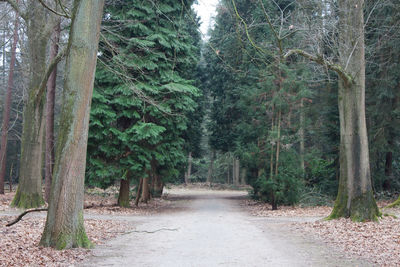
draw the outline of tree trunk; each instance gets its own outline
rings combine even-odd
[[[141,197],[140,201],[146,203],[150,200],[150,196],[149,181],[149,177],[145,177],[147,178],[143,178],[142,190]]]
[[[139,183],[137,187],[137,189],[135,201],[135,206],[138,206],[140,199],[142,190],[143,182],[143,178],[140,178]]]
[[[245,185],[246,183],[246,175],[247,171],[246,168],[242,168],[240,178],[240,183],[241,185]]]
[[[213,170],[215,157],[216,155],[215,151],[213,150],[211,155],[210,164],[208,170],[207,178],[206,182],[210,184],[211,184],[212,180]]]
[[[16,48],[18,41],[18,13],[15,14],[15,19],[13,37],[13,42],[11,50],[11,58],[10,65],[6,95],[4,102],[2,132],[1,138],[0,161],[0,194],[4,194],[4,185],[6,169],[6,165],[7,157],[6,159],[7,151],[7,146],[9,125],[11,105],[12,101],[12,93],[13,81],[14,69],[16,58]],[[3,53],[3,58],[7,57]]]
[[[240,182],[240,160],[238,159],[234,159],[235,168],[234,169],[235,176],[234,183],[235,186],[239,186]]]
[[[129,176],[127,175],[126,179],[121,179],[120,182],[120,187],[118,201],[118,206],[127,208],[128,206],[129,208],[129,194],[130,190],[129,180]]]
[[[300,125],[299,130],[300,148],[300,166],[303,173],[304,175],[305,169],[304,155],[305,153],[305,140],[304,131],[305,127],[304,108],[304,100],[302,97],[300,104]]]
[[[161,197],[163,192],[164,184],[161,178],[157,173],[153,173],[152,190],[153,193],[152,194],[153,197],[157,198]]]
[[[188,162],[187,171],[185,177],[185,184],[188,184],[190,181],[191,176],[192,160],[192,152],[189,152],[188,157]]]
[[[393,154],[390,150],[390,152],[386,152],[385,163],[385,173],[386,179],[383,184],[383,189],[385,190],[389,190],[391,189],[391,185],[390,180],[393,173],[393,165],[392,167],[393,159]]]
[[[58,137],[53,179],[48,212],[44,231],[40,242],[41,246],[49,246],[61,249],[76,247],[90,247],[91,245],[84,228],[83,217],[84,184],[90,105],[93,91],[94,75],[96,65],[100,26],[103,11],[104,0],[91,1],[81,0],[75,0],[69,40],[68,44],[70,51],[66,59],[66,67],[62,109],[61,113],[60,130]]]
[[[46,129],[45,160],[45,199],[47,203],[49,200],[51,186],[54,156],[54,114],[55,94],[56,84],[57,68],[56,66],[49,78],[47,85],[46,106]],[[59,46],[58,46],[60,34],[60,20],[58,20],[52,34],[51,43],[51,49],[50,53],[49,62],[51,62],[57,55]]]
[[[228,159],[227,174],[227,184],[230,184],[230,168],[229,159]]]
[[[340,176],[338,194],[334,208],[329,218],[349,217],[355,221],[376,220],[380,213],[377,207],[373,194],[371,183],[367,134],[365,114],[365,62],[364,39],[363,0],[338,0],[339,16],[339,50],[340,64],[352,77],[352,81],[339,80],[339,92],[338,96],[340,121]]]
[[[38,1],[29,1],[28,9],[31,15],[27,24],[29,64],[30,68],[30,79],[28,96],[25,102],[23,116],[23,127],[21,149],[21,159],[19,175],[19,184],[14,198],[11,205],[21,208],[33,208],[41,206],[44,202],[43,200],[41,184],[42,180],[42,162],[44,122],[44,97],[37,98],[36,95],[45,72],[46,66],[46,48],[49,38],[50,33],[47,29],[47,16],[46,11]]]

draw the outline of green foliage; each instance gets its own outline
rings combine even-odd
[[[106,19],[103,26],[103,38],[100,43],[101,54],[98,61],[92,105],[88,147],[87,184],[106,187],[118,180],[128,171],[135,180],[155,172],[166,181],[177,178],[178,170],[185,160],[184,144],[190,122],[189,114],[195,112],[197,108],[196,100],[202,96],[196,85],[192,71],[196,70],[199,54],[196,38],[189,29],[196,28],[197,24],[188,22],[188,13],[193,15],[188,2],[164,1],[148,1],[131,3],[131,1],[111,1],[105,6]]]
[[[272,202],[272,197],[273,195],[277,204],[293,205],[299,202],[304,185],[302,178],[302,174],[299,168],[295,166],[299,163],[298,162],[297,155],[291,151],[288,151],[282,154],[282,160],[283,164],[279,170],[278,175],[274,175],[272,179],[264,175],[266,174],[260,176],[255,182],[253,186],[254,187],[255,197],[261,200],[268,202]]]

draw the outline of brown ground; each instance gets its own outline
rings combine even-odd
[[[87,234],[95,245],[107,244],[117,236],[124,237],[124,233],[131,232],[139,227],[145,230],[153,224],[159,224],[164,219],[171,217],[170,223],[174,223],[176,215],[182,223],[185,220],[194,227],[195,223],[200,222],[199,228],[205,222],[209,223],[212,231],[215,226],[210,224],[214,218],[203,220],[208,213],[214,216],[218,211],[222,214],[217,218],[226,230],[229,222],[232,221],[232,226],[237,233],[236,224],[239,218],[244,218],[246,224],[250,223],[248,228],[253,230],[260,229],[266,233],[278,226],[277,231],[299,237],[297,239],[299,252],[311,245],[323,244],[327,249],[331,248],[348,258],[369,262],[379,266],[398,266],[400,259],[400,220],[390,216],[384,216],[379,223],[354,223],[345,219],[329,221],[320,220],[330,214],[331,207],[280,207],[278,211],[272,211],[269,205],[245,199],[238,201],[230,198],[230,194],[237,194],[227,188],[217,188],[223,191],[211,191],[204,185],[197,189],[197,196],[193,198],[194,187],[181,187],[166,190],[166,198],[151,201],[149,204],[142,204],[138,207],[124,209],[116,207],[116,188],[105,191],[98,189],[86,194],[85,203],[85,223]],[[15,193],[8,193],[0,196],[0,266],[66,266],[77,265],[85,259],[92,255],[94,251],[83,249],[75,249],[63,251],[58,251],[37,246],[42,232],[46,213],[42,212],[29,214],[19,223],[11,227],[5,227],[6,222],[12,220],[20,211],[8,207]],[[260,238],[260,245],[274,239],[273,247],[281,242],[285,235],[276,234],[265,239]],[[400,208],[384,210],[384,213],[400,215]],[[186,233],[185,237],[193,235],[192,242],[198,238],[200,242],[204,236],[199,236],[194,233]],[[208,212],[207,203],[214,205],[220,205],[222,209],[211,208]],[[165,245],[169,242],[176,242],[172,239],[177,234],[174,230]],[[143,234],[141,241],[146,243],[148,236]],[[188,244],[179,243],[185,250],[189,248]],[[200,221],[191,222],[197,215]],[[233,213],[224,213],[232,208]],[[383,202],[380,206],[385,206],[389,202]],[[308,240],[307,246],[302,240]],[[240,231],[248,229],[241,227]],[[253,248],[251,253],[258,250]],[[187,217],[188,212],[193,215]],[[249,232],[250,237],[255,234]],[[319,259],[317,255],[311,255]],[[142,259],[144,263],[148,259]],[[268,246],[264,245],[263,250]],[[258,238],[258,234],[253,238]]]
[[[308,218],[320,218],[315,220],[301,222],[301,219],[289,226],[295,231],[307,236],[323,242],[332,248],[339,249],[346,257],[363,258],[379,266],[400,266],[400,208],[382,209],[392,201],[379,201],[378,205],[384,215],[378,222],[355,223],[348,219],[343,219],[326,221],[322,219],[330,214],[332,207],[323,206],[315,207],[297,207],[285,206],[281,207],[276,211],[272,211],[270,205],[250,200],[245,200],[244,204],[249,210],[251,214],[255,216],[272,218],[276,217],[289,218],[287,217]]]

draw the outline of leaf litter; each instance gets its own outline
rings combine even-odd
[[[301,220],[297,222],[288,222],[287,224],[290,229],[303,235],[324,242],[327,246],[340,251],[345,257],[363,259],[379,266],[400,266],[400,220],[398,217],[400,214],[400,208],[394,208],[382,211],[384,215],[378,222],[354,222],[349,219],[342,218],[328,221],[322,220],[330,214],[332,207],[324,206],[309,207],[289,206],[282,206],[276,211],[271,211],[271,205],[251,200],[245,200],[242,205],[246,206],[250,213],[255,216],[264,217],[295,217],[299,218],[306,217],[313,217],[320,218],[313,222],[305,222]],[[382,208],[391,202],[379,202],[378,206]]]

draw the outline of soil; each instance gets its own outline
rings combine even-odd
[[[93,255],[78,266],[231,266],[373,266],[369,262],[358,259],[351,259],[321,241],[312,238],[301,234],[292,227],[293,222],[313,222],[323,217],[274,217],[266,218],[253,216],[243,204],[247,195],[247,191],[215,191],[180,188],[165,192],[172,206],[156,214],[144,216],[126,216],[134,225],[134,229],[103,245],[97,246],[93,251]]]

